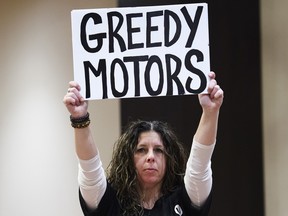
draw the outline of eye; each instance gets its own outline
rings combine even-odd
[[[146,151],[146,149],[144,148],[137,148],[136,151],[136,153],[145,153]]]
[[[153,150],[157,153],[164,153],[164,150],[161,148],[157,148]]]

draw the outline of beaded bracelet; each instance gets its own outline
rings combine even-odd
[[[87,114],[85,116],[77,118],[73,118],[71,114],[70,116],[71,126],[74,128],[84,128],[89,126],[90,122],[89,114],[87,111]]]

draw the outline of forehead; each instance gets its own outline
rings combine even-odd
[[[161,137],[158,132],[152,131],[146,131],[148,132],[144,132],[140,133],[138,140],[138,144],[136,145],[146,145],[150,144],[163,146],[163,143]]]

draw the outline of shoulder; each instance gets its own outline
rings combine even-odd
[[[120,211],[121,209],[116,196],[116,190],[112,188],[110,184],[107,181],[107,187],[105,192],[101,200],[97,209],[93,210],[89,209],[86,204],[83,198],[82,197],[80,190],[79,191],[79,197],[82,210],[84,215],[87,216],[103,216],[101,215],[110,216],[116,216],[120,215]]]
[[[203,206],[200,208],[193,205],[189,197],[185,188],[184,184],[181,184],[181,185],[177,187],[170,193],[164,196],[161,201],[159,200],[161,203],[163,211],[168,211],[169,208],[170,215],[172,211],[173,212],[179,215],[183,215],[183,216],[187,215],[196,216],[207,216],[209,212],[211,204],[211,194]]]

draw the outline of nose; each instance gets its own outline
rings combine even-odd
[[[147,162],[154,162],[155,161],[155,157],[154,152],[153,150],[149,150],[147,154]]]

